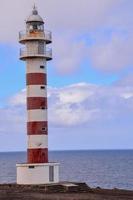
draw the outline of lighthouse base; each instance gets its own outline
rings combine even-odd
[[[44,163],[42,164],[18,164],[16,165],[17,169],[17,184],[26,185],[32,185],[43,184],[58,183],[59,181],[59,163]]]

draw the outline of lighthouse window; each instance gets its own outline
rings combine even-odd
[[[43,126],[42,131],[46,131],[47,129],[48,128],[44,127]]]
[[[29,169],[34,169],[36,167],[34,166],[29,166]]]
[[[33,30],[33,26],[31,24],[29,27],[29,30]]]
[[[37,30],[37,25],[34,24],[33,26],[33,30]]]
[[[43,106],[40,108],[43,109],[43,110],[47,108]]]
[[[44,89],[45,89],[45,86],[42,86],[39,88]]]
[[[42,69],[46,68],[42,65],[39,67]]]

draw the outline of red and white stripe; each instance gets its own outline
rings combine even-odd
[[[27,125],[28,145],[27,155],[28,159],[28,163],[47,163],[48,161],[48,132],[47,111],[47,80],[46,65],[46,61],[43,57],[42,59],[38,58],[34,58],[30,59],[27,59],[27,72],[26,76],[27,92]],[[45,66],[45,68],[43,69],[39,67],[41,66]]]

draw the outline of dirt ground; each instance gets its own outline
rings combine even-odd
[[[0,185],[0,200],[133,200],[133,191],[119,190],[118,189],[108,190],[98,188],[94,189],[89,188],[89,186],[87,190],[87,187],[79,188],[71,193],[67,187],[67,191],[65,187],[63,189],[60,187],[54,186],[54,188],[47,187],[43,186],[39,187],[40,186],[18,186],[14,184],[15,185]],[[77,191],[80,190],[82,191]]]

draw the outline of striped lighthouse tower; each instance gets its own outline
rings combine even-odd
[[[42,18],[38,14],[36,7],[34,6],[32,13],[26,21],[26,31],[19,33],[19,42],[26,46],[20,50],[20,60],[26,61],[26,76],[27,98],[27,138],[28,142],[27,155],[27,163],[23,164],[17,164],[17,184],[34,184],[57,183],[59,180],[59,163],[48,163],[48,128],[47,107],[48,109],[47,102],[47,61],[52,60],[52,50],[47,48],[47,45],[51,43],[52,39],[51,32],[44,30],[44,22]]]

